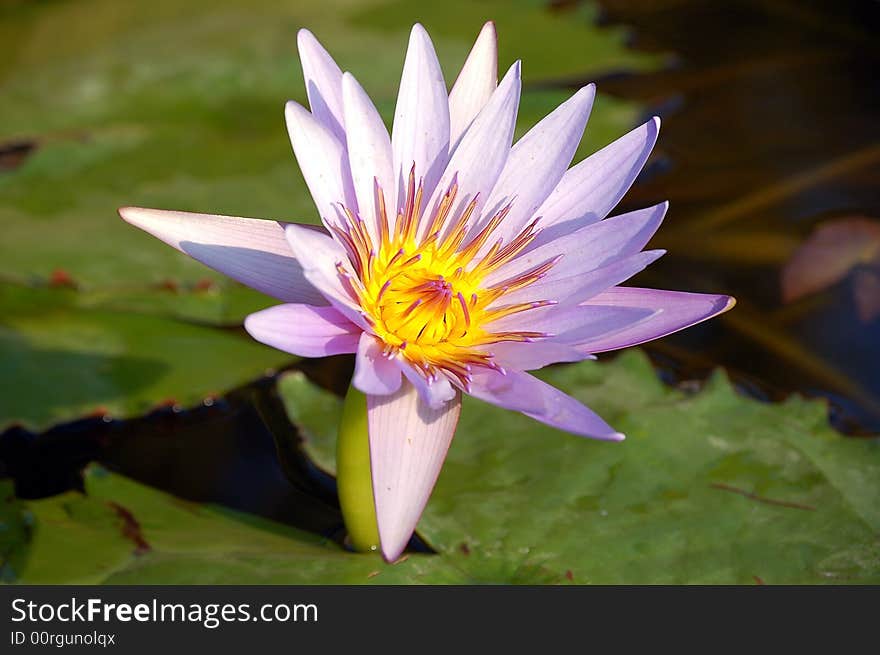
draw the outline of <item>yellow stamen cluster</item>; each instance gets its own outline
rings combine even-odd
[[[458,190],[457,184],[452,183],[423,229],[419,227],[423,198],[421,183],[416,187],[414,169],[410,171],[405,205],[392,225],[388,222],[382,189],[375,185],[378,231],[375,244],[362,218],[343,208],[345,220],[332,230],[347,249],[353,273],[341,261],[336,268],[373,331],[385,343],[385,356],[403,355],[430,380],[443,371],[453,376],[468,390],[473,366],[484,366],[498,369],[487,346],[504,341],[525,341],[546,336],[542,333],[523,331],[490,331],[490,324],[499,318],[551,303],[547,301],[501,305],[495,302],[509,291],[522,288],[543,277],[557,260],[552,260],[503,283],[485,286],[484,279],[523,250],[537,236],[536,219],[506,245],[499,239],[482,255],[483,248],[510,209],[509,204],[498,212],[473,236],[470,223],[477,203],[474,198],[452,222],[450,215]]]

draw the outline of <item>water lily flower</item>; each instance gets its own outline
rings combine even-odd
[[[664,253],[659,250],[642,251],[666,214],[667,203],[606,218],[634,181],[656,142],[660,121],[654,118],[569,169],[592,108],[595,85],[583,87],[513,143],[521,86],[520,61],[512,65],[498,84],[494,24],[486,23],[449,92],[428,33],[418,24],[412,28],[390,134],[366,92],[349,72],[344,73],[309,31],[299,32],[298,43],[310,109],[289,101],[285,114],[294,152],[324,227],[254,219],[126,207],[120,210],[121,217],[205,264],[284,303],[248,316],[244,327],[258,341],[305,358],[355,352],[354,387],[365,394],[373,497],[382,554],[391,562],[403,551],[430,495],[455,432],[464,393],[578,435],[613,441],[625,438],[585,405],[527,372],[558,362],[573,362],[663,336],[715,316],[733,306],[730,297],[618,286]]]

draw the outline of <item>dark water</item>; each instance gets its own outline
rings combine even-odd
[[[719,363],[729,367],[742,388],[760,397],[778,398],[793,390],[831,398],[831,420],[838,427],[854,433],[880,432],[880,321],[858,321],[848,280],[819,295],[787,306],[781,302],[779,276],[785,261],[819,221],[854,214],[880,217],[880,87],[873,78],[880,69],[880,49],[874,36],[880,27],[880,3],[794,2],[717,3],[605,0],[605,20],[633,26],[633,46],[670,54],[670,66],[658,73],[601,80],[601,90],[641,101],[665,119],[656,156],[621,209],[643,206],[668,198],[673,205],[666,223],[652,245],[671,252],[637,280],[641,285],[735,294],[740,304],[723,318],[651,345],[650,351],[663,376],[675,382],[699,377]],[[14,477],[21,498],[43,497],[81,486],[80,469],[94,460],[135,479],[194,501],[216,502],[341,540],[343,535],[334,480],[305,458],[270,378],[233,391],[212,405],[179,411],[167,407],[128,422],[87,418],[37,435],[16,427],[0,435],[0,477]],[[341,393],[351,373],[351,358],[332,358],[298,365],[317,383]],[[570,3],[562,2],[552,10],[567,11]]]
[[[643,285],[732,293],[740,304],[723,318],[656,343],[650,350],[687,378],[716,363],[727,366],[742,383],[777,399],[793,390],[831,398],[831,418],[836,427],[851,433],[880,433],[880,320],[860,321],[853,299],[852,276],[820,294],[786,305],[781,301],[780,272],[793,251],[821,221],[858,214],[880,219],[880,33],[880,3],[831,1],[709,2],[684,1],[604,0],[605,21],[631,25],[633,47],[672,54],[670,67],[658,73],[603,80],[600,89],[645,102],[664,118],[655,164],[625,200],[633,208],[668,198],[672,204],[667,220],[650,246],[668,248],[670,252],[637,280]]]

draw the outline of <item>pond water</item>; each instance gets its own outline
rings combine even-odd
[[[852,275],[821,292],[788,304],[782,302],[780,279],[784,265],[819,223],[854,216],[880,217],[880,87],[875,76],[880,68],[880,7],[879,3],[803,2],[651,2],[611,0],[603,3],[607,20],[632,26],[634,47],[671,53],[669,67],[657,73],[618,77],[601,82],[600,89],[645,102],[664,118],[654,164],[625,200],[633,208],[667,198],[672,205],[666,222],[651,245],[671,252],[637,279],[646,286],[729,292],[738,298],[737,308],[722,317],[649,346],[657,359],[687,378],[717,363],[726,366],[743,385],[777,399],[794,390],[830,398],[833,424],[848,433],[880,432],[880,320],[861,320],[854,298]]]

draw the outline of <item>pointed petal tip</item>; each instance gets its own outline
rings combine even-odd
[[[297,117],[297,115],[301,115],[304,113],[310,113],[302,105],[297,102],[293,100],[287,100],[284,107],[285,111],[285,115],[288,119],[292,117]]]
[[[243,327],[245,330],[252,338],[257,339],[253,331],[254,329],[255,319],[254,318],[255,312],[246,316],[243,322]]]
[[[409,537],[401,544],[391,544],[387,546],[383,541],[381,544],[381,553],[384,561],[389,564],[394,564],[400,557],[403,553],[409,541]]]
[[[297,43],[300,48],[309,43],[317,40],[313,33],[306,28],[300,28],[297,32]]]
[[[595,100],[596,90],[596,83],[591,83],[581,88],[572,97],[578,99],[577,100],[583,107],[582,111],[587,112],[587,116],[589,116],[589,112]]]
[[[173,213],[172,211],[159,209],[155,209],[132,206],[119,207],[117,211],[120,217],[129,224],[149,232],[149,226],[158,218],[163,215],[168,215]]]
[[[421,398],[419,391],[410,383],[404,383],[393,396],[367,395],[367,403],[370,449],[370,463],[377,524],[382,555],[389,562],[396,560],[404,550],[417,525],[430,496],[453,438],[461,407],[460,394],[456,395],[456,401],[439,410],[430,410]]]
[[[727,300],[725,305],[719,313],[723,313],[728,311],[734,308],[737,303],[736,297],[730,296],[726,296]]]
[[[659,132],[661,125],[661,120],[660,116],[656,115],[651,118],[650,122],[653,126],[655,134]]]
[[[127,222],[131,222],[130,218],[134,217],[139,208],[130,206],[125,206],[117,208],[117,212],[121,218]]]
[[[626,435],[622,433],[618,432],[616,432],[609,436],[609,441],[620,442],[624,441],[626,439]]]
[[[411,43],[415,38],[421,39],[425,39],[430,41],[430,37],[426,29],[419,21],[413,24],[410,35],[410,39]]]

